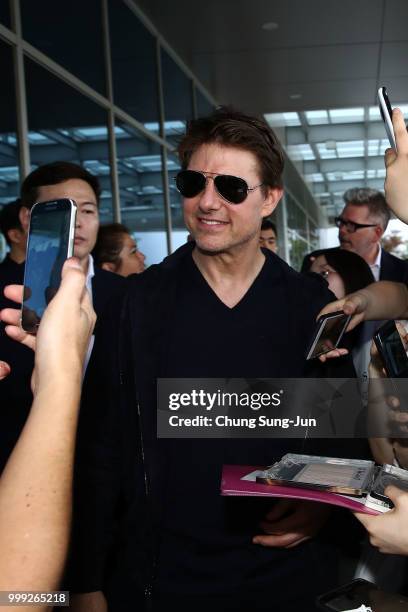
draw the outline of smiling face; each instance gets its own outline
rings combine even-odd
[[[231,253],[259,244],[259,232],[262,218],[271,214],[282,196],[282,190],[278,188],[267,188],[267,193],[260,187],[248,193],[247,198],[240,204],[231,204],[221,197],[215,189],[214,181],[207,177],[205,189],[195,197],[184,199],[184,217],[186,225],[193,237],[199,250],[213,254],[220,253]],[[215,144],[201,145],[191,157],[188,169],[208,174],[212,177],[219,174],[233,175],[244,179],[250,188],[260,184],[262,180],[259,173],[257,160],[254,154],[246,150]]]
[[[96,241],[99,224],[99,219],[98,206],[96,196],[90,185],[85,181],[81,179],[70,179],[61,183],[53,185],[42,186],[38,188],[38,192],[37,201],[45,201],[66,198],[74,200],[77,205],[77,210],[74,247],[74,255],[79,258],[82,264],[86,265],[88,260],[88,256],[94,247]]]

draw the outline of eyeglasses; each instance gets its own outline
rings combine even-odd
[[[232,204],[241,204],[247,197],[249,192],[254,190],[263,185],[260,184],[253,187],[249,187],[245,180],[235,176],[222,174],[213,176],[207,176],[214,173],[204,173],[199,171],[187,170],[183,170],[179,172],[175,178],[177,188],[183,197],[190,198],[195,197],[204,190],[208,179],[213,180],[216,191],[223,199]]]
[[[345,219],[340,216],[334,218],[335,225],[339,228],[343,226],[346,228],[347,232],[352,233],[353,233],[360,229],[365,228],[371,227],[375,227],[379,224],[364,224],[358,223],[348,220]]]

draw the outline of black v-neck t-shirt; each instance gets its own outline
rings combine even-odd
[[[303,573],[307,582],[309,558],[307,545],[292,550],[264,548],[251,542],[253,536],[262,532],[258,525],[271,506],[271,501],[252,498],[228,498],[220,496],[221,471],[223,463],[257,465],[270,464],[287,452],[301,452],[303,440],[257,439],[176,439],[158,441],[167,456],[167,499],[165,507],[158,567],[157,588],[161,593],[224,594],[278,588],[292,579],[294,573]],[[235,307],[230,308],[221,301],[205,280],[191,257],[187,257],[180,273],[174,311],[170,315],[160,361],[160,376],[170,378],[255,378],[302,377],[305,373],[305,355],[317,312],[333,297],[320,282],[313,281],[306,303],[291,303],[298,298],[288,288],[288,274],[296,274],[275,256],[267,256],[263,267],[247,292]]]

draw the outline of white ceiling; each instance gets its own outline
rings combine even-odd
[[[406,104],[408,100],[408,0],[205,0],[139,0],[138,4],[158,30],[192,70],[219,103],[230,104],[254,114],[265,114],[295,111],[302,125],[278,131],[290,154],[318,200],[332,217],[342,205],[341,193],[350,186],[370,186],[381,189],[383,181],[383,152],[386,146],[385,131],[378,117],[371,117],[369,108],[376,104],[376,93],[379,85],[387,85],[392,104]],[[341,109],[358,106],[362,115],[358,121],[316,120],[314,126],[305,110]],[[276,29],[266,30],[261,26],[271,22],[279,24]],[[311,155],[301,151],[301,146],[310,148]]]
[[[171,0],[138,0],[138,4],[166,39],[219,102],[233,104],[250,112],[257,113],[366,105],[375,104],[375,93],[379,85],[387,85],[394,101],[407,100],[408,84],[408,0]],[[269,22],[278,23],[278,29],[271,31],[262,30],[262,25]],[[302,98],[292,99],[293,94],[300,94]]]

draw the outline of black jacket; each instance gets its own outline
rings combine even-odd
[[[0,382],[1,409],[0,414],[0,474],[17,440],[24,425],[32,403],[31,378],[34,362],[34,355],[33,351],[9,338],[4,331],[4,324],[0,323],[0,358],[11,365],[11,373],[6,379]],[[93,305],[98,318],[102,315],[110,299],[114,299],[123,293],[125,282],[124,278],[95,267],[95,274],[92,280]],[[2,296],[4,286],[11,284],[23,284],[24,276],[24,263],[16,264],[7,258],[0,266],[0,290]],[[0,301],[0,308],[9,307],[13,308],[17,305],[2,297]],[[98,326],[97,322],[95,331],[97,335]]]
[[[383,280],[399,282],[406,284],[408,283],[408,261],[400,259],[394,256],[383,249],[381,249],[380,276],[380,280]]]
[[[163,509],[166,505],[166,456],[158,446],[156,432],[156,381],[163,339],[176,301],[177,281],[182,259],[190,256],[194,244],[186,244],[160,264],[150,267],[144,274],[129,276],[127,293],[122,307],[118,305],[110,311],[110,319],[101,325],[87,373],[80,417],[76,474],[74,528],[69,587],[74,591],[85,592],[108,589],[111,578],[112,555],[119,585],[131,584],[132,592],[149,593],[154,578]],[[323,279],[299,275],[278,257],[268,252],[265,256],[273,258],[275,266],[280,266],[287,288],[287,305],[292,323],[287,331],[288,349],[295,371],[299,371],[317,314],[324,304],[334,299]]]

